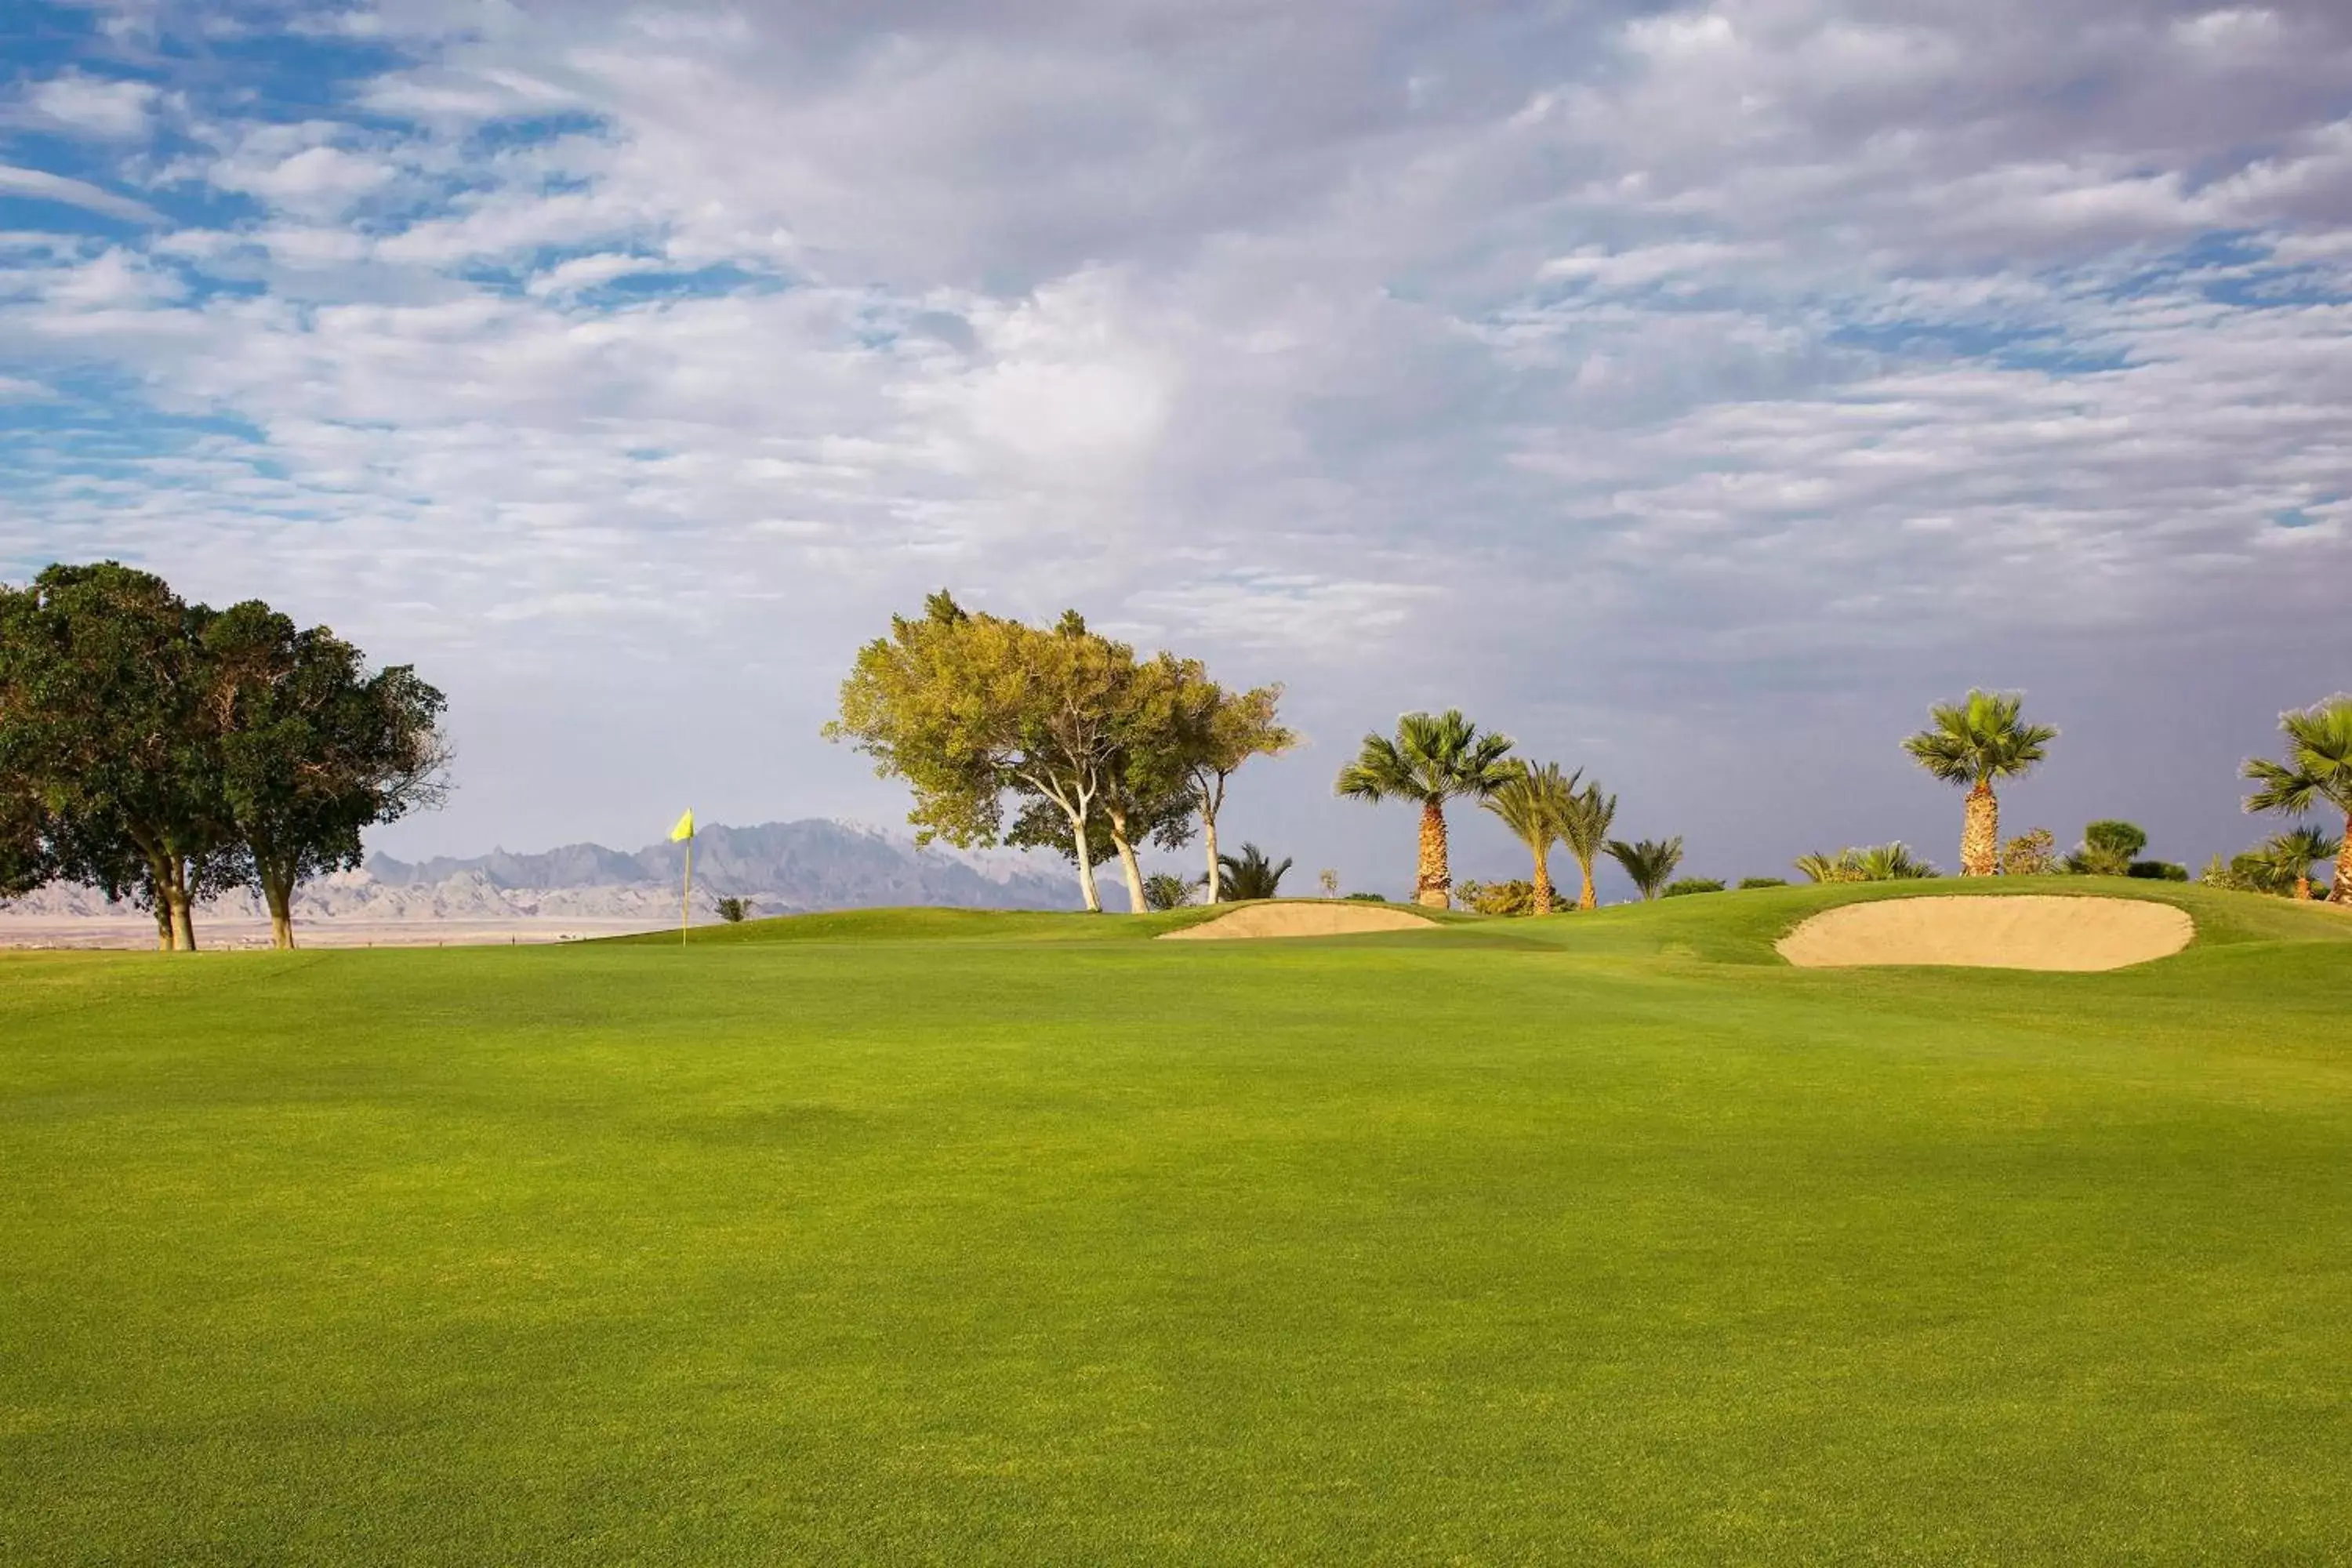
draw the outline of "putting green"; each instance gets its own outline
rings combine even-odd
[[[1193,919],[865,913],[570,949],[0,957],[0,1562],[59,1563],[1370,1562],[2340,1562],[2352,1465],[2351,920],[2273,900],[2119,880],[2104,889],[2186,909],[2199,935],[2180,954],[2105,974],[1789,967],[1771,944],[1810,913],[1905,889],[1786,889],[1329,942],[1171,943],[1142,940]]]

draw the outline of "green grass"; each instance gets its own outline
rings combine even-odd
[[[2179,903],[2201,933],[2178,958],[2103,975],[1787,969],[1769,943],[1802,914],[1843,899],[1997,888],[1767,889],[1575,916],[1324,942],[1151,944],[1136,935],[1180,921],[902,912],[753,923],[676,944],[252,955],[19,955],[0,959],[0,1562],[351,1563],[922,1562],[2321,1563],[2352,1561],[2352,918],[2194,887],[2114,881],[2096,890]]]

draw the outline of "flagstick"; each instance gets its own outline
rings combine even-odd
[[[689,835],[686,842],[685,879],[682,896],[681,917],[681,945],[685,945],[688,941],[688,931],[690,921],[691,871],[693,837]]]

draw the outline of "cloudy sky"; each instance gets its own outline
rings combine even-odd
[[[110,554],[217,602],[258,595],[422,670],[450,692],[461,789],[446,811],[382,836],[394,853],[648,840],[688,801],[709,818],[900,817],[904,796],[816,735],[856,646],[941,584],[979,607],[1041,617],[1075,604],[1101,629],[1204,657],[1230,682],[1283,681],[1309,747],[1240,783],[1231,831],[1393,892],[1410,879],[1412,816],[1330,801],[1329,778],[1361,733],[1408,708],[1454,704],[1617,788],[1628,835],[1683,833],[1698,873],[1769,873],[1802,849],[1904,837],[1951,867],[1960,810],[1896,750],[1931,700],[1998,685],[2064,730],[2052,765],[2009,795],[2008,827],[2132,816],[2177,859],[2243,845],[2235,764],[2272,738],[2276,713],[2352,683],[2352,8],[2336,0],[1727,0],[1686,5],[1494,0],[817,0],[753,5],[0,4],[0,578]],[[1520,864],[1498,832],[1465,823],[1460,871],[1507,874]]]

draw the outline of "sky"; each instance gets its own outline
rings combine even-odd
[[[0,3],[0,580],[64,559],[131,561],[214,604],[260,596],[443,687],[458,759],[451,804],[375,837],[401,856],[654,840],[687,804],[707,820],[903,819],[904,791],[818,734],[856,647],[942,585],[973,607],[1039,619],[1078,606],[1099,631],[1202,658],[1228,685],[1280,681],[1304,747],[1241,774],[1223,833],[1393,895],[1411,882],[1413,813],[1333,800],[1337,768],[1402,710],[1454,706],[1615,790],[1624,837],[1682,835],[1696,875],[1784,874],[1799,852],[1900,837],[1955,870],[1961,803],[1899,751],[1933,700],[2011,688],[2063,732],[2045,768],[2005,794],[2005,829],[2129,816],[2182,862],[2251,843],[2236,768],[2274,741],[2277,713],[2352,686],[2352,6],[2336,0],[1727,0],[1694,5],[1386,0],[803,0],[797,5]],[[1525,875],[1498,826],[1457,809],[1457,875]]]

